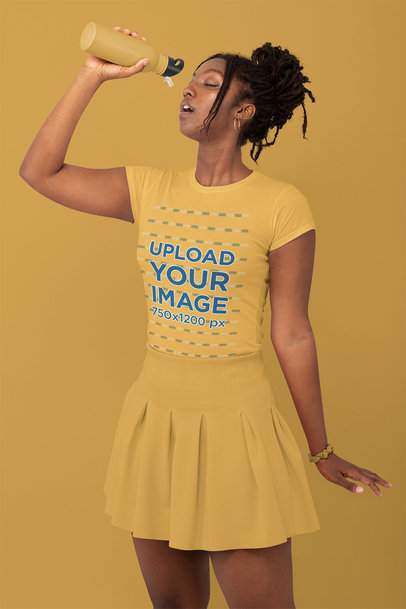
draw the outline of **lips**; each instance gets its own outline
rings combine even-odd
[[[191,105],[187,100],[183,100],[180,106],[180,111],[186,113],[186,112],[190,113],[194,111],[194,109]],[[183,110],[183,107],[186,103],[191,109],[192,110]]]

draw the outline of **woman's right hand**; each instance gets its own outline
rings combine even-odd
[[[127,78],[135,74],[142,72],[144,68],[143,62],[145,58],[141,58],[135,65],[127,67],[112,63],[104,60],[94,55],[90,54],[84,64],[84,66],[94,71],[97,75],[101,82],[112,79]],[[120,26],[115,26],[111,29],[118,31],[124,35],[129,35],[136,38],[138,37],[138,33],[125,28],[121,28]],[[139,39],[146,42],[146,38],[143,36]]]

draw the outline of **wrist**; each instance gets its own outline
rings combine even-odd
[[[85,64],[83,64],[79,72],[79,76],[83,78],[96,88],[98,88],[104,81],[98,74],[95,69],[90,67]]]
[[[309,461],[313,463],[317,463],[328,458],[329,454],[333,453],[334,452],[334,448],[332,444],[328,443],[324,449],[316,453],[317,454],[312,453],[308,453]]]

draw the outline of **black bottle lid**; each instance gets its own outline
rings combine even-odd
[[[169,56],[168,57],[168,65],[166,69],[161,75],[162,77],[172,76],[177,74],[182,70],[184,66],[184,62],[183,60],[179,58],[175,59]]]

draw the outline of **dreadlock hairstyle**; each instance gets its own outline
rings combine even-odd
[[[313,94],[304,86],[304,82],[311,82],[308,77],[302,74],[303,67],[297,58],[286,49],[282,50],[280,46],[275,46],[267,42],[252,52],[251,59],[240,54],[218,53],[210,56],[199,64],[196,69],[206,61],[215,58],[224,58],[226,62],[226,68],[222,85],[208,115],[203,123],[203,129],[208,133],[211,122],[216,115],[233,77],[237,79],[238,91],[232,105],[236,105],[245,99],[252,99],[256,109],[254,116],[240,131],[237,144],[243,147],[249,139],[253,144],[249,154],[256,164],[263,147],[268,147],[274,144],[279,131],[283,126],[293,115],[293,111],[298,105],[302,105],[304,113],[304,121],[302,127],[303,139],[306,139],[307,117],[304,101],[306,92],[314,103]],[[268,129],[277,128],[273,141],[268,142],[267,137]],[[258,150],[254,153],[256,146]]]

